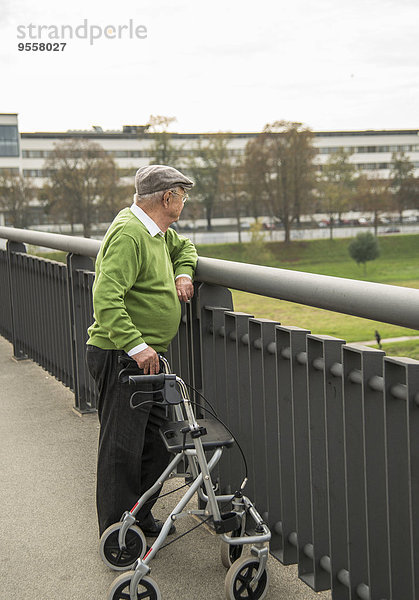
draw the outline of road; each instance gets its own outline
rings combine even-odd
[[[180,233],[191,239],[196,244],[207,244],[230,243],[238,242],[238,235],[237,231],[191,232],[180,229]],[[330,235],[329,228],[313,228],[309,229],[296,229],[291,231],[291,240],[302,240],[329,239]],[[374,233],[374,227],[357,226],[353,227],[341,227],[333,229],[333,237],[338,238],[346,238],[355,237],[358,233],[363,232],[370,231]],[[284,230],[276,230],[274,231],[265,231],[265,241],[284,241]],[[419,233],[419,224],[405,224],[395,226],[400,230],[399,234],[404,234]],[[398,233],[389,234],[385,232],[389,228],[388,224],[378,227],[378,235],[398,235]],[[241,237],[243,242],[251,242],[251,231],[241,231]]]

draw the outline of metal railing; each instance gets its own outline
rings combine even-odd
[[[416,600],[419,596],[419,362],[409,358],[387,358],[384,352],[305,330],[234,311],[229,287],[419,328],[419,290],[345,280],[200,258],[194,301],[183,306],[181,324],[168,352],[172,368],[208,399],[239,440],[248,460],[249,482],[246,490],[272,529],[271,553],[285,564],[298,564],[299,577],[317,591],[331,589],[333,600]],[[84,411],[95,410],[95,391],[84,364],[85,331],[92,320],[91,286],[93,282],[92,261],[87,257],[95,255],[100,244],[95,241],[0,228],[0,236],[9,239],[7,252],[0,251],[0,333],[13,342],[16,358],[31,357],[75,391],[77,409]],[[243,478],[243,463],[236,447],[228,452],[219,471],[220,485],[224,491],[234,491]],[[22,241],[69,251],[67,266],[26,255]]]

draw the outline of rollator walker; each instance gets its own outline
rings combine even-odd
[[[160,600],[161,594],[156,582],[150,577],[150,561],[164,545],[172,524],[181,517],[195,515],[200,522],[209,522],[221,539],[221,562],[228,570],[225,581],[225,593],[227,600],[262,600],[266,595],[268,588],[268,575],[267,571],[268,549],[271,533],[252,503],[243,493],[247,480],[246,476],[238,492],[227,495],[217,495],[215,486],[211,478],[211,473],[221,458],[224,449],[234,445],[234,438],[224,424],[214,419],[197,419],[185,382],[179,377],[171,373],[169,363],[164,357],[160,357],[165,372],[155,375],[132,375],[132,369],[123,369],[120,373],[120,380],[132,385],[153,384],[154,388],[161,386],[162,404],[174,420],[165,423],[160,432],[167,449],[174,457],[153,486],[141,496],[132,509],[122,514],[121,521],[110,526],[103,534],[100,541],[100,554],[103,561],[110,568],[123,572],[114,581],[109,589],[108,600],[137,599]],[[160,533],[151,547],[147,549],[145,537],[136,520],[136,515],[142,506],[161,489],[165,481],[172,477],[184,477],[186,492],[167,518]],[[196,492],[202,509],[184,510]],[[138,408],[143,402],[135,405],[135,397],[145,391],[135,391],[131,396],[131,408]],[[250,544],[250,555],[243,556],[243,547]],[[229,512],[221,512],[223,505],[229,506]]]

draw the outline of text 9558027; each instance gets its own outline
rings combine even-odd
[[[18,43],[18,51],[33,52],[58,52],[63,51],[68,43],[60,42],[25,42],[26,43],[20,42],[22,43]]]

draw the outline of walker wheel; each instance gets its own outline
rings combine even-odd
[[[101,537],[99,550],[101,558],[106,565],[114,570],[127,570],[131,568],[137,560],[145,555],[146,549],[146,541],[142,531],[137,525],[132,525],[128,530],[126,534],[126,549],[121,551],[118,541],[118,535],[123,523],[119,522],[112,525],[105,530]]]
[[[233,563],[226,575],[225,584],[225,594],[227,600],[262,600],[267,594],[269,581],[266,569],[262,572],[260,579],[252,586],[251,582],[258,570],[259,566],[259,561],[252,557],[242,557]]]
[[[229,569],[234,562],[239,559],[242,555],[244,545],[242,544],[236,545],[230,544],[221,539],[221,549],[220,547],[221,561],[225,568]],[[237,529],[232,532],[231,537],[241,537],[241,529]]]
[[[128,571],[128,572],[120,574],[114,581],[109,589],[107,600],[130,600],[130,584],[134,571]],[[137,590],[137,600],[161,600],[161,593],[155,581],[151,578],[145,575],[139,582]]]

